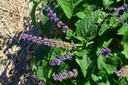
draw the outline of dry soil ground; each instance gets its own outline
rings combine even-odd
[[[27,0],[0,0],[0,85],[37,85],[37,81],[32,78],[31,78],[30,74],[27,69],[29,66],[30,60],[32,59],[33,55],[34,46],[35,46],[33,43],[27,42],[20,39],[22,34],[25,32],[25,33],[29,33],[35,35],[39,33],[39,32],[38,28],[34,28],[31,23],[30,13],[31,9],[31,4],[27,2],[29,1]]]

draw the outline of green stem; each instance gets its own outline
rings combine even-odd
[[[114,55],[113,56],[119,60],[120,60],[122,66],[123,63],[121,59],[114,54],[110,54],[112,55],[110,56]]]
[[[82,44],[74,44],[77,46],[83,46],[83,42]]]
[[[82,40],[81,40],[73,34],[69,32],[71,36],[80,41],[83,42]]]
[[[84,41],[81,40],[77,37],[73,35],[72,34],[73,37],[82,42]]]

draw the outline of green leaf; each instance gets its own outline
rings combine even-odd
[[[97,23],[100,24],[101,24],[108,15],[108,14],[103,11],[99,10],[97,10],[94,12],[95,16],[96,14],[98,18]]]
[[[97,64],[98,62],[98,69],[101,70],[103,69],[103,66],[105,66],[105,62],[106,58],[105,60],[104,56],[99,56],[98,59]]]
[[[105,21],[102,25],[99,31],[99,34],[100,36],[107,31],[111,29],[110,28],[107,23],[107,21]]]
[[[84,0],[73,0],[74,5],[74,9],[77,5],[80,5],[78,4]]]
[[[108,76],[108,74],[106,70],[104,69],[103,69],[99,71],[98,74],[99,75],[104,76]]]
[[[97,26],[94,25],[95,21],[96,23],[97,17],[93,15],[94,16],[86,17],[84,18],[79,21],[75,24],[76,26],[76,33],[77,37],[81,37],[83,40],[88,41],[92,39],[96,36],[97,32]]]
[[[122,52],[122,55],[123,53],[128,60],[128,44],[124,44],[126,45],[123,45],[124,49]]]
[[[117,27],[120,23],[120,22],[117,18],[116,16],[112,16],[114,17],[110,17],[109,22],[109,26],[113,28]]]
[[[110,74],[111,74],[117,71],[115,66],[108,64],[107,64],[103,67],[106,69],[109,75]]]
[[[82,19],[82,18],[86,17],[86,14],[82,11],[79,12],[75,14],[77,17]]]
[[[36,19],[35,15],[36,9],[41,0],[34,0],[33,2],[33,6],[30,14],[31,16],[32,22],[35,27],[36,27]]]
[[[128,82],[125,78],[121,78],[119,82],[117,83],[120,85],[127,85],[128,83]]]
[[[128,15],[127,11],[121,18],[123,20],[127,20],[128,16]]]
[[[91,85],[90,82],[91,81],[88,81],[83,84],[84,85]]]
[[[110,17],[110,19],[106,19],[103,23],[100,29],[98,34],[100,35],[100,36],[109,31],[112,29],[116,28],[118,26],[120,22],[118,21],[116,17]]]
[[[35,16],[36,8],[38,5],[38,3],[36,2],[34,2],[34,5],[31,11],[31,13],[30,13],[33,25],[36,27],[36,17]]]
[[[124,35],[125,33],[128,29],[126,28],[128,28],[128,24],[126,23],[124,23],[122,27],[117,31],[118,33],[116,34],[120,35]]]
[[[111,74],[117,71],[116,68],[117,65],[113,65],[109,63],[107,59],[103,56],[99,56],[98,59],[97,64],[98,62],[98,69],[101,70],[105,69],[106,70],[108,74]],[[116,62],[116,61],[115,60],[115,62]]]
[[[66,37],[64,37],[68,40],[71,39],[72,35],[73,35],[73,31],[70,29],[68,29],[66,33]]]
[[[47,35],[50,34],[51,28],[53,27],[51,27],[53,24],[54,23],[50,20],[49,19],[47,16],[43,15],[42,15],[40,23],[40,29],[42,33],[43,34]]]
[[[38,68],[37,73],[38,77],[42,80],[46,80],[47,76],[48,76],[48,72],[45,66],[43,64],[42,66]]]
[[[98,38],[98,47],[100,50],[103,46],[104,48],[108,47],[111,42],[112,42],[113,38],[113,37],[112,33],[108,33],[110,32],[104,34]]]
[[[101,0],[103,1],[103,5],[106,6],[108,6],[112,4],[113,2],[113,0]]]
[[[122,43],[122,45],[128,44],[128,28],[124,35],[121,43]]]
[[[94,82],[98,82],[99,81],[99,77],[93,74],[91,76]]]
[[[85,5],[84,4],[85,8],[84,10],[79,12],[75,14],[77,17],[82,19],[83,18],[91,14],[92,13],[91,10],[90,5],[86,4]]]
[[[59,48],[51,48],[48,54],[48,55],[50,58],[50,60],[52,60],[56,57],[61,56],[66,54],[67,53],[63,50]]]
[[[88,52],[86,51],[84,54],[82,59],[78,59],[77,57],[76,61],[79,65],[84,76],[85,78],[87,74],[87,72],[88,67],[91,63],[91,60],[90,59],[87,55]]]
[[[85,49],[78,48],[75,52],[75,56],[76,55],[79,57],[85,56],[83,55],[88,51]]]
[[[73,1],[71,0],[57,0],[58,3],[61,7],[66,15],[69,19],[72,17],[73,11]]]

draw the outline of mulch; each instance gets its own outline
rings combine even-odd
[[[21,37],[22,34],[25,33],[36,35],[38,35],[40,34],[39,29],[39,27],[33,27],[32,22],[30,16],[31,6],[32,8],[31,3],[28,3],[28,0],[0,0],[0,38],[0,85],[37,85],[37,81],[32,78],[31,77],[31,73],[29,73],[28,68],[30,66],[30,62],[31,60],[34,56],[34,50],[36,46],[37,45],[30,42],[22,40]]]

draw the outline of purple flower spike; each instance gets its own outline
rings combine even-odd
[[[115,8],[114,11],[115,14],[116,12],[116,16],[119,17],[123,16],[127,10],[128,9],[128,5],[124,4],[123,6],[118,9]]]
[[[60,65],[62,61],[60,59],[56,58],[50,62],[51,67],[52,66],[57,65],[59,66]]]
[[[128,77],[128,65],[126,65],[126,66],[122,68],[118,71],[116,73],[117,76],[120,77]]]
[[[106,57],[111,53],[111,50],[108,48],[104,48],[100,50],[100,54]]]
[[[35,74],[31,75],[32,78],[37,79],[39,77]]]
[[[28,35],[26,34],[24,34],[20,37],[25,40],[28,38]]]
[[[123,16],[125,12],[125,10],[124,9],[120,9],[118,12],[117,17]]]
[[[54,11],[52,10],[51,9],[48,5],[47,7],[46,5],[45,10],[45,11],[49,13],[47,14],[50,18],[50,19],[55,21],[53,22],[58,22],[59,19],[56,17],[56,13],[52,12]]]
[[[67,55],[60,57],[58,57],[51,61],[49,64],[52,66],[58,65],[59,66],[63,61],[70,60],[72,59],[72,55],[71,54],[67,54]]]
[[[69,27],[66,25],[61,21],[57,18],[56,13],[54,13],[52,9],[48,6],[47,6],[44,8],[47,13],[48,11],[48,14],[47,14],[50,18],[52,20],[56,23],[58,28],[62,28],[60,27],[64,28],[62,29],[63,33],[66,33]]]
[[[75,69],[76,72],[73,71],[75,70],[66,72],[65,72],[58,74],[52,78],[56,81],[61,80],[74,77],[78,75],[78,73],[77,69]],[[77,74],[76,75],[76,73],[77,73]]]
[[[52,9],[48,6],[45,6],[45,10],[48,12]]]
[[[122,20],[119,21],[121,22],[119,23],[124,24],[124,21]]]
[[[62,30],[65,34],[69,28],[66,24],[65,27],[64,25]]]
[[[59,28],[65,25],[64,24],[62,21],[61,22],[60,20],[57,24],[57,25]]]
[[[21,36],[21,40],[22,39],[34,42],[35,43],[42,44],[46,45],[50,47],[57,47],[67,50],[71,50],[77,47],[75,46],[77,45],[67,42],[65,42],[57,40],[45,38],[42,39],[41,37],[34,36],[26,34],[24,34]]]
[[[40,82],[38,82],[38,85],[46,85],[44,83]]]
[[[67,54],[65,57],[65,60],[71,60],[72,59],[72,55],[71,54]]]
[[[126,4],[125,4],[121,7],[125,10],[127,10],[128,9],[128,5]]]

